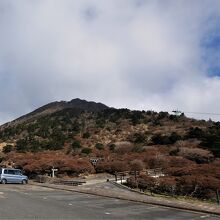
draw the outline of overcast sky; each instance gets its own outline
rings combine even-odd
[[[0,0],[0,123],[6,122],[24,114],[52,101],[67,100],[78,98],[101,102],[114,107],[127,107],[133,109],[138,109],[162,111],[170,111],[177,109],[187,112],[203,112],[220,113],[220,0],[214,0],[99,0]],[[188,116],[210,118],[220,121],[220,116],[207,115],[190,115]]]

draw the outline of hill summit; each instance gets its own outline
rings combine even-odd
[[[49,115],[56,112],[66,109],[75,109],[92,112],[98,112],[103,110],[109,108],[109,107],[101,103],[97,103],[92,101],[88,101],[77,98],[75,99],[70,100],[72,101],[60,101],[52,102],[41,107],[35,110],[34,111],[20,117],[11,122],[7,123],[0,127],[6,127],[10,125],[15,125],[26,122],[30,122],[44,116]]]

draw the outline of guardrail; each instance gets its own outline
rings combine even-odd
[[[57,180],[53,182],[53,184],[64,185],[78,186],[86,183],[86,181],[82,180]]]

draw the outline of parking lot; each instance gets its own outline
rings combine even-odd
[[[49,189],[38,186],[13,184],[8,184],[6,185],[0,185],[0,219],[127,219],[125,220],[134,219],[149,219],[154,220],[165,219],[169,220],[176,219],[180,220],[183,219],[208,219],[212,220],[220,218],[206,214],[187,212],[181,210],[166,208],[139,203],[116,199],[96,196],[60,190]]]

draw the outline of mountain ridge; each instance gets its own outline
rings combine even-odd
[[[93,101],[87,101],[83,99],[77,98],[76,98],[69,101],[57,101],[51,102],[40,107],[31,112],[21,116],[15,119],[0,126],[0,129],[9,126],[32,121],[44,116],[60,111],[66,109],[80,109],[84,111],[98,112],[105,109],[108,109],[109,107],[99,102],[98,103]]]

